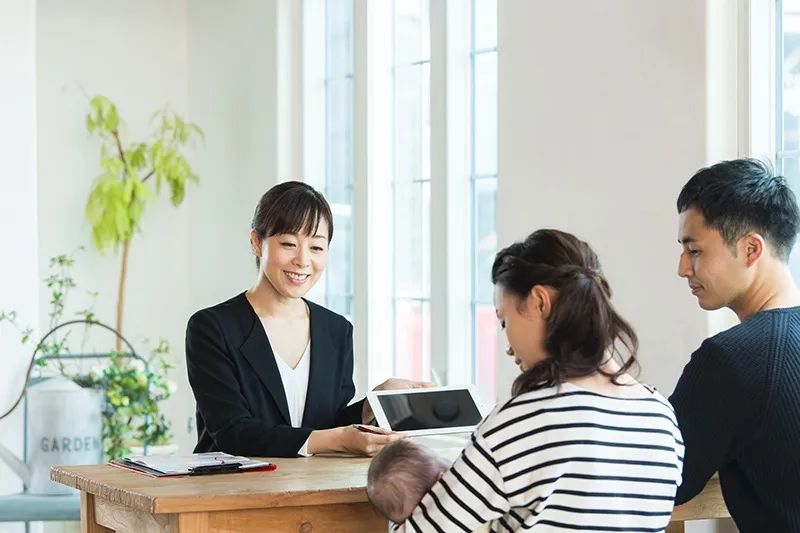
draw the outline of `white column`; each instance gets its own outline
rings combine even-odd
[[[470,0],[430,0],[431,44],[431,247],[430,256],[435,259],[431,267],[431,365],[445,384],[462,385],[471,381],[470,356],[472,346],[470,302],[471,294],[470,213]]]
[[[389,176],[392,176],[392,50],[391,3],[371,0],[354,0],[354,158],[354,243],[354,303],[356,383],[359,393],[372,388],[392,375],[392,309],[391,305],[392,249],[392,211]]]
[[[20,324],[36,325],[38,314],[37,199],[36,116],[36,2],[32,0],[11,0],[0,3],[0,58],[0,160],[4,163],[0,175],[0,269],[0,311],[12,309],[17,310]],[[21,348],[19,337],[11,327],[3,323],[0,327],[0,360],[2,364],[0,375],[0,413],[7,410],[22,390],[30,352],[30,347]],[[21,408],[10,417],[0,422],[0,442],[21,456],[23,443]],[[23,485],[4,464],[0,464],[0,494],[19,492]],[[2,523],[0,531],[22,531]]]

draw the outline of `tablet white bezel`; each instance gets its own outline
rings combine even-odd
[[[442,386],[411,389],[389,390],[371,391],[367,392],[367,398],[374,414],[378,426],[382,428],[394,431],[389,424],[378,398],[379,396],[394,395],[403,395],[421,393],[427,393],[439,391],[467,390],[473,402],[480,414],[481,420],[489,414],[490,409],[481,402],[478,392],[474,385],[459,385],[457,386]],[[409,436],[421,436],[473,432],[477,424],[473,425],[419,430],[399,431],[396,432]]]

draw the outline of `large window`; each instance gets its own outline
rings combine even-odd
[[[430,235],[431,183],[430,134],[430,59],[429,0],[393,0],[392,26],[393,32],[393,170],[392,183],[393,239],[393,349],[395,374],[412,379],[430,379],[430,323]]]
[[[490,267],[496,251],[495,206],[497,180],[497,0],[304,0],[303,29],[303,171],[306,179],[323,190],[334,207],[337,225],[325,278],[311,296],[354,320],[357,386],[370,388],[391,376],[455,384],[476,383],[489,400],[495,397],[497,325],[493,306]]]
[[[800,74],[800,2],[796,0],[779,0],[777,4],[778,12],[776,30],[777,37],[776,48],[777,63],[776,70],[776,122],[776,171],[784,174],[796,185],[800,173],[798,167],[800,152]]]
[[[321,190],[328,200],[333,211],[335,231],[324,278],[315,292],[314,298],[336,312],[352,318],[353,294],[353,170],[354,152],[353,119],[353,55],[354,9],[353,0],[306,0],[305,26],[307,30],[304,73],[306,77],[305,114],[305,179]]]
[[[496,390],[497,344],[497,322],[493,301],[493,289],[490,273],[497,245],[495,208],[497,185],[497,0],[471,0],[470,77],[471,154],[470,175],[472,258],[472,284],[471,313],[473,322],[472,363],[473,379],[479,387],[493,398]]]
[[[775,121],[775,161],[776,171],[785,176],[796,194],[800,195],[800,0],[778,0],[776,4],[776,46]],[[795,275],[800,275],[800,259],[796,249],[791,261],[792,269]]]
[[[796,195],[800,198],[800,0],[740,0],[740,16],[745,16],[749,32],[743,35],[739,53],[739,71],[745,75],[739,78],[740,101],[744,112],[739,112],[739,153],[767,160],[774,165],[776,173],[784,176]],[[794,277],[800,277],[800,247],[796,246],[789,261]]]

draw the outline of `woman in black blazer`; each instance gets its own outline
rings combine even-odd
[[[189,320],[186,333],[186,353],[188,377],[196,401],[198,441],[194,452],[221,451],[238,455],[286,457],[336,451],[372,455],[399,436],[376,428],[377,434],[359,431],[352,424],[372,422],[373,416],[365,400],[348,405],[355,393],[353,378],[353,327],[345,318],[304,298],[322,274],[327,261],[328,247],[333,234],[333,219],[329,205],[321,194],[302,182],[285,182],[274,187],[263,195],[255,211],[250,238],[259,272],[254,286],[226,301],[195,313]],[[375,389],[398,389],[431,385],[406,380],[390,379]]]

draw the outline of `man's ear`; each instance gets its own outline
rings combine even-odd
[[[743,237],[741,241],[741,245],[744,259],[747,267],[753,266],[766,252],[766,243],[763,237],[759,233],[752,232]]]

